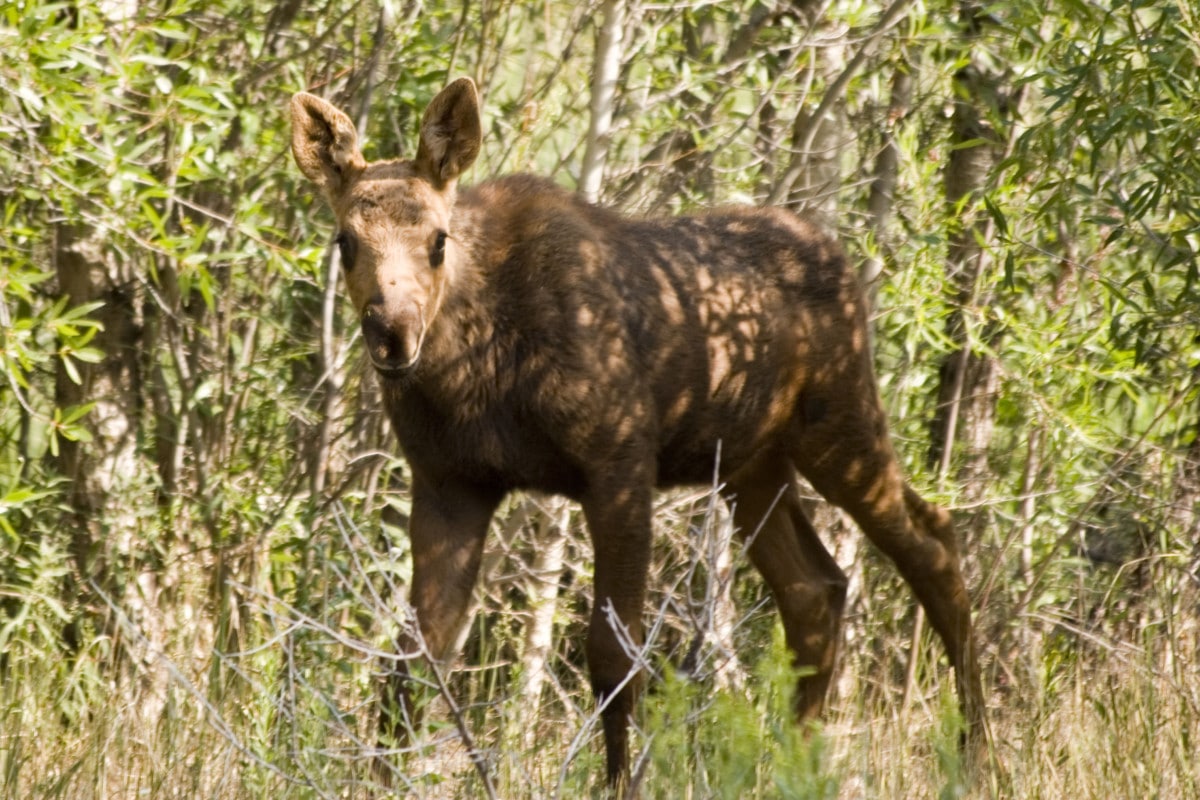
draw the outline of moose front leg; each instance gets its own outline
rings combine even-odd
[[[606,749],[607,775],[609,785],[620,789],[628,777],[628,726],[642,682],[628,649],[642,646],[645,591],[651,547],[651,509],[653,474],[625,469],[615,469],[606,477],[593,483],[582,503],[595,551],[594,603],[589,626],[586,651],[591,681],[597,702],[603,706],[601,713]]]
[[[483,547],[491,518],[502,495],[467,487],[432,483],[414,474],[409,532],[412,547],[413,569],[410,601],[416,617],[419,640],[409,625],[403,628],[396,641],[396,651],[403,657],[389,664],[388,677],[383,692],[380,725],[381,738],[402,744],[419,720],[414,708],[413,681],[408,662],[413,655],[426,654],[436,668],[452,659],[460,636],[468,621],[471,597],[479,572]]]

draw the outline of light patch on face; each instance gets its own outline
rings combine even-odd
[[[393,161],[368,165],[335,206],[340,237],[350,241],[340,243],[344,253],[352,254],[343,269],[349,298],[360,318],[372,361],[379,370],[405,369],[417,363],[432,331],[456,271],[458,256],[449,227],[454,199],[453,189],[439,191],[417,175],[409,162]]]
[[[448,232],[451,208],[449,200],[423,180],[415,178],[408,162],[381,162],[370,166],[352,188],[338,208],[340,230],[354,237],[356,245],[355,264],[345,272],[350,299],[361,314],[369,303],[383,300],[386,307],[390,294],[400,293],[424,308],[436,304],[449,258],[436,268],[430,264],[429,252],[438,230]]]

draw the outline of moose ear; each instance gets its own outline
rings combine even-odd
[[[480,151],[482,134],[478,94],[474,83],[470,78],[462,77],[451,83],[433,99],[423,115],[415,164],[419,174],[427,178],[440,190],[452,185],[462,173],[472,165]]]
[[[345,190],[353,173],[365,169],[366,163],[359,150],[355,126],[345,114],[327,102],[311,94],[300,92],[293,96],[290,106],[292,125],[292,149],[295,160],[303,173],[320,187],[330,202],[336,201]]]

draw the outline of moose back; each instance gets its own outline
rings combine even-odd
[[[827,499],[845,509],[909,582],[949,652],[968,729],[977,740],[985,710],[968,599],[949,515],[907,487],[892,450],[872,368],[863,294],[838,244],[818,228],[781,209],[741,207],[680,218],[628,219],[535,177],[519,174],[464,189],[456,184],[480,152],[482,133],[477,92],[470,79],[458,79],[433,99],[422,120],[414,159],[365,162],[350,118],[313,94],[297,93],[291,103],[293,156],[333,209],[349,298],[360,318],[366,352],[382,386],[386,411],[412,472],[412,603],[427,654],[448,661],[467,614],[491,516],[506,493],[524,488],[562,494],[581,502],[595,550],[594,600],[586,647],[591,683],[602,708],[609,783],[622,784],[628,771],[627,727],[640,683],[608,615],[614,614],[634,642],[640,641],[652,532],[652,495],[655,488],[709,481],[717,458],[723,490],[751,560],[771,588],[798,668],[797,717],[819,714],[837,651],[847,581],[802,510],[796,480],[801,474]],[[385,689],[383,727],[399,730],[413,708],[404,666]],[[403,633],[396,647],[413,653],[411,635]]]

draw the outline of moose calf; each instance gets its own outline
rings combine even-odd
[[[653,489],[709,481],[718,449],[722,489],[752,560],[773,593],[796,665],[810,668],[798,680],[797,715],[804,719],[819,714],[834,665],[847,581],[801,509],[797,473],[849,514],[909,582],[949,652],[967,725],[976,739],[983,725],[984,703],[968,599],[949,515],[907,487],[892,449],[872,367],[863,294],[837,243],[801,218],[774,208],[732,208],[676,219],[627,219],[536,177],[520,174],[461,189],[456,183],[480,152],[482,133],[476,86],[464,77],[445,87],[424,112],[414,160],[365,161],[353,125],[346,115],[312,94],[298,93],[291,102],[294,159],[332,206],[349,297],[359,317],[367,356],[378,375],[389,419],[412,471],[412,604],[429,654],[447,660],[464,623],[492,512],[509,491],[527,489],[565,495],[581,502],[595,550],[594,604],[585,648],[591,681],[602,710],[609,783],[620,784],[628,773],[627,728],[639,682],[626,679],[633,665],[607,618],[609,607],[635,642],[640,641],[652,531]],[[403,668],[383,701],[408,713],[412,706]]]

